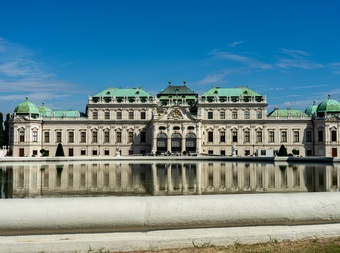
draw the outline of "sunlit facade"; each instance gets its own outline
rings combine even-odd
[[[340,140],[340,103],[329,97],[318,105],[314,104],[304,111],[290,109],[284,110],[276,109],[268,114],[266,97],[244,86],[233,88],[214,87],[200,95],[185,85],[174,86],[170,83],[168,87],[154,96],[140,87],[128,89],[108,88],[97,94],[88,98],[85,113],[70,110],[54,111],[44,105],[38,107],[27,99],[15,108],[10,124],[10,155],[15,156],[28,156],[55,155],[58,143],[62,143],[65,156],[93,156],[172,155],[270,156],[275,155],[282,144],[286,147],[289,154],[300,156],[339,156]]]

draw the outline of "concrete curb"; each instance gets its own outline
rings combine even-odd
[[[296,240],[310,238],[338,237],[340,234],[340,224],[327,224],[323,225],[282,226],[265,226],[243,227],[214,228],[198,229],[166,230],[143,232],[114,233],[78,234],[44,235],[6,236],[0,236],[0,247],[2,253],[11,253],[15,252],[26,253],[46,252],[55,253],[82,253],[106,251],[115,252],[145,250],[176,249],[207,245],[223,246],[232,245],[236,243],[247,244],[265,242],[271,242],[287,240]]]
[[[0,223],[0,235],[60,234],[71,233],[101,233],[147,231],[177,229],[210,228],[243,226],[327,224],[340,222],[340,193],[306,193],[284,194],[263,194],[184,196],[120,197],[77,198],[67,199],[8,199],[2,200]]]

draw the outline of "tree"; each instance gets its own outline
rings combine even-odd
[[[3,113],[0,112],[0,147],[3,147],[4,145],[4,136],[3,121]]]
[[[279,150],[278,155],[279,156],[287,156],[288,154],[287,155],[287,150],[285,146],[283,145],[282,144]]]
[[[56,153],[55,156],[65,156],[64,153],[63,147],[61,143],[59,143],[57,147]]]
[[[6,121],[4,123],[4,129],[5,127],[4,131],[3,140],[3,145],[7,146],[8,148],[9,144],[9,125],[10,117],[10,113],[7,113],[6,116]]]

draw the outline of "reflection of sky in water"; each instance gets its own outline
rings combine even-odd
[[[105,163],[106,162],[96,163],[87,162],[81,163],[51,163],[42,165],[37,163],[15,164],[0,165],[1,198],[75,197],[84,196],[139,196],[162,195],[228,194],[284,192],[305,192],[338,191],[340,179],[340,165],[310,164],[297,164],[247,163],[217,162],[190,162],[154,163],[146,163],[142,164],[135,162]]]

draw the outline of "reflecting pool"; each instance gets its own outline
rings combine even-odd
[[[207,162],[177,161],[175,162],[152,162],[148,163],[126,162],[113,163],[109,162],[51,163],[46,164],[32,163],[0,165],[0,190],[1,198],[36,198],[113,196],[128,196],[177,195],[222,194],[267,193],[274,192],[313,192],[338,191],[340,182],[340,164],[291,164],[257,163]]]

